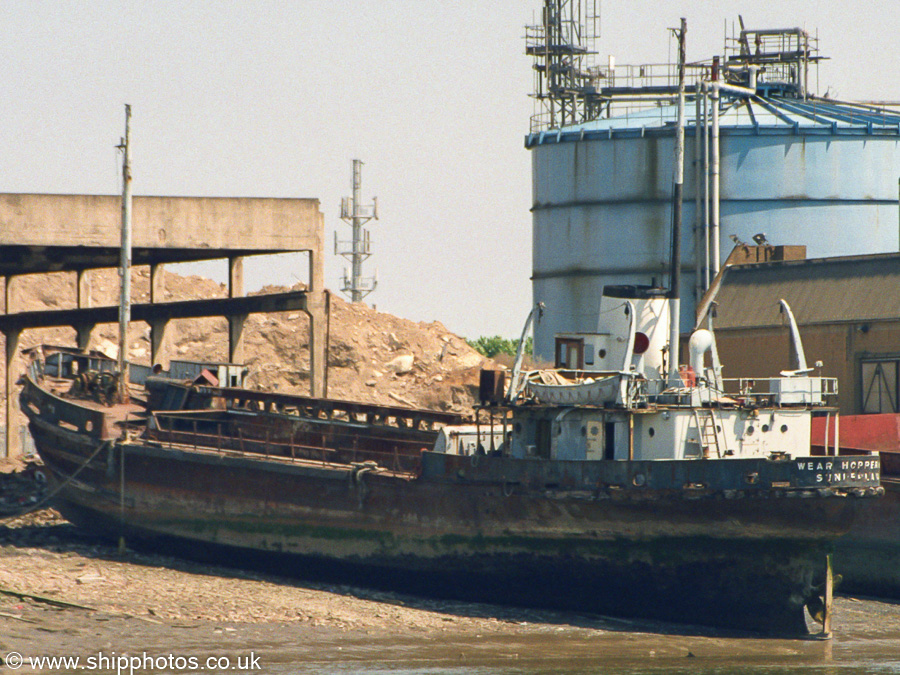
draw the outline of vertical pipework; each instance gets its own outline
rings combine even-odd
[[[694,155],[694,181],[695,205],[693,222],[694,228],[695,286],[695,301],[698,302],[703,292],[703,266],[701,254],[702,243],[701,200],[701,155],[702,151],[701,124],[702,107],[701,98],[701,87],[698,83],[695,90],[695,101],[694,126],[695,132]]]
[[[712,116],[711,163],[711,208],[710,227],[712,262],[712,274],[717,275],[720,269],[720,140],[719,117],[719,107],[720,91],[718,82],[713,82],[711,95]]]
[[[750,65],[748,68],[748,88],[755,92],[757,88],[758,84],[758,74],[760,67],[756,65]]]
[[[685,135],[685,71],[686,53],[685,49],[686,19],[682,17],[678,38],[679,42],[678,65],[678,116],[676,130],[675,161],[674,208],[669,298],[670,302],[669,376],[670,383],[674,384],[679,377],[680,302],[681,241],[682,219],[684,163]]]
[[[125,402],[127,398],[128,365],[127,356],[128,328],[130,321],[130,306],[131,284],[130,273],[132,253],[132,181],[130,139],[131,105],[125,104],[125,135],[120,144],[123,154],[123,174],[122,213],[120,264],[120,286],[118,367],[119,375],[118,391],[120,401]]]
[[[711,263],[710,258],[710,149],[709,88],[707,82],[702,82],[703,96],[703,113],[704,117],[703,130],[703,198],[704,202],[703,209],[703,240],[704,272],[703,287],[704,291],[709,288],[711,283],[710,272]]]

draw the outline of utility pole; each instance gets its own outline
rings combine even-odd
[[[132,183],[130,139],[131,105],[125,104],[126,119],[125,134],[118,147],[123,153],[123,175],[122,210],[120,267],[119,271],[120,279],[119,332],[118,369],[119,374],[118,391],[120,402],[128,402],[128,363],[127,359],[128,329],[130,318],[131,279],[130,275],[132,255]]]
[[[377,270],[375,276],[366,279],[362,275],[362,262],[371,255],[369,232],[363,226],[371,219],[378,219],[377,208],[377,198],[373,198],[373,203],[369,205],[360,205],[361,179],[361,168],[363,164],[362,160],[353,159],[353,168],[352,197],[343,197],[341,204],[341,218],[352,227],[352,241],[339,241],[335,231],[335,254],[343,256],[351,262],[351,270],[344,269],[342,291],[356,304],[377,287]]]

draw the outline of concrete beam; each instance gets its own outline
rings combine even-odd
[[[288,292],[236,298],[219,298],[150,304],[146,303],[132,305],[131,312],[132,321],[143,321],[149,324],[152,320],[244,315],[255,313],[291,311],[307,311],[308,294],[303,291]],[[85,324],[115,323],[118,319],[118,306],[108,306],[81,309],[47,310],[0,315],[0,331],[57,326],[74,326]]]
[[[318,199],[225,198],[134,196],[133,201],[133,247],[171,249],[235,249],[262,251],[290,251],[313,250],[317,244],[321,216]],[[121,219],[121,195],[0,194],[0,245],[99,247],[118,248],[120,241]]]

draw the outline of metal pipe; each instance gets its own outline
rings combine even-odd
[[[703,96],[703,112],[704,116],[703,131],[703,172],[704,176],[703,193],[704,202],[703,211],[704,271],[703,287],[705,292],[711,285],[710,272],[710,143],[710,121],[709,116],[710,110],[709,89],[705,81],[702,86]]]
[[[837,411],[835,414],[834,427],[835,434],[834,435],[833,452],[833,456],[839,456],[840,444],[839,438],[840,424],[839,419],[841,414]]]
[[[748,88],[754,92],[756,92],[758,81],[758,73],[761,68],[757,65],[749,65],[748,68],[748,77],[749,81]]]
[[[710,228],[712,259],[712,275],[718,274],[720,267],[720,174],[719,102],[720,96],[720,87],[718,82],[713,82],[712,87],[711,103],[712,109],[711,176],[711,213]]]
[[[702,151],[701,126],[702,104],[699,90],[695,98],[695,137],[693,166],[694,164],[694,180],[695,206],[693,222],[694,236],[695,288],[695,298],[697,302],[703,293],[703,280],[701,250],[702,241],[701,202],[702,197],[701,188],[701,155]]]
[[[123,150],[123,180],[120,271],[119,340],[118,365],[119,376],[118,391],[120,402],[126,402],[128,398],[127,382],[128,378],[127,346],[128,340],[127,332],[130,321],[130,304],[131,282],[130,273],[132,254],[132,181],[130,143],[131,105],[125,104],[126,121],[124,137],[119,147]]]
[[[628,414],[628,460],[630,461],[634,459],[634,415],[631,411]]]
[[[713,88],[722,91],[742,96],[752,96],[756,94],[755,89],[724,83],[720,81],[717,81],[712,83]]]
[[[670,384],[675,385],[679,379],[680,313],[681,234],[682,226],[683,188],[685,137],[685,93],[684,89],[686,52],[685,51],[686,19],[682,17],[680,29],[678,33],[679,47],[678,74],[678,114],[676,130],[675,159],[674,209],[670,282],[669,296],[670,300],[669,373]]]

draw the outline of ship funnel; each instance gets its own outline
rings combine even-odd
[[[670,315],[666,289],[656,287],[608,285],[603,290],[597,329],[597,333],[613,336],[608,348],[607,360],[618,370],[635,371],[649,380],[665,380],[667,375],[665,364],[670,325]]]

